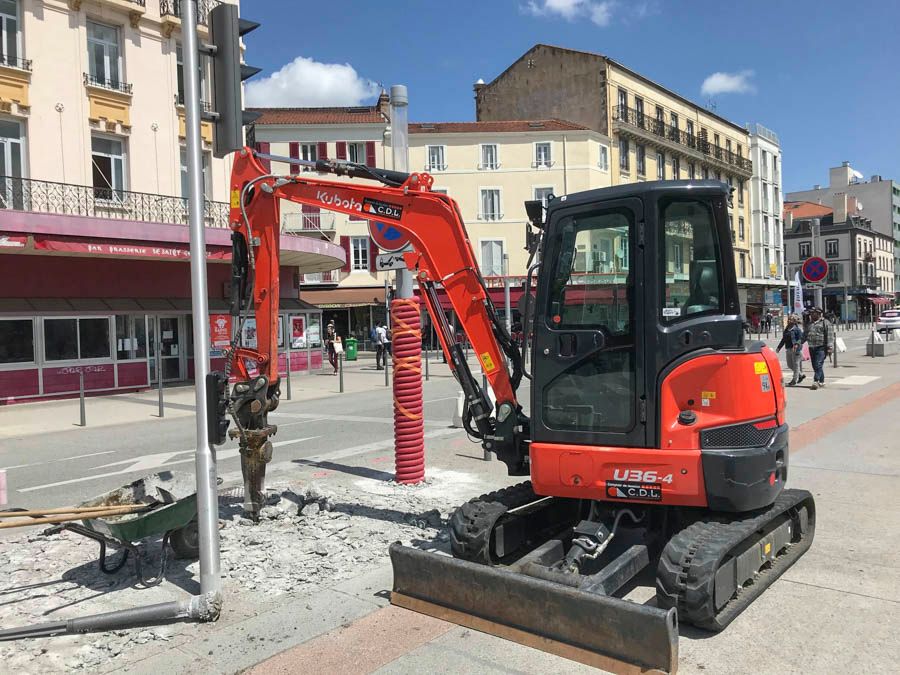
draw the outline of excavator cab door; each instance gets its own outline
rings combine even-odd
[[[587,202],[567,207],[563,197],[550,212],[546,229],[541,272],[539,277],[534,320],[532,426],[533,441],[602,446],[645,446],[646,440],[645,419],[646,410],[644,361],[645,265],[643,245],[644,217],[642,199],[629,198]]]

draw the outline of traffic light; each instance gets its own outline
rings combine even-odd
[[[243,146],[243,127],[253,122],[260,115],[242,109],[241,83],[261,71],[257,68],[241,63],[240,38],[258,27],[258,23],[239,18],[237,5],[220,3],[209,12],[209,24],[211,47],[210,53],[213,72],[213,102],[216,115],[214,124],[215,128],[213,151],[214,157],[221,158]]]
[[[224,373],[219,371],[208,372],[206,379],[206,408],[208,431],[208,442],[213,445],[222,445],[226,440],[226,433],[230,423],[226,416],[228,412],[227,379]]]

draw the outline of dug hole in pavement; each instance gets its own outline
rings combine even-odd
[[[269,467],[269,502],[256,526],[243,518],[240,474],[227,474],[220,495],[221,540],[224,608],[218,623],[187,622],[117,631],[0,643],[3,672],[28,673],[74,672],[203,673],[357,672],[595,673],[581,664],[386,605],[392,583],[388,547],[393,541],[428,549],[448,550],[447,518],[454,508],[472,497],[523,480],[506,476],[503,463],[481,461],[481,449],[459,430],[436,429],[427,433],[427,482],[416,487],[393,484],[393,452],[384,446],[336,451],[313,460],[275,461]],[[827,390],[788,389],[789,421],[793,427],[790,486],[810,489],[818,502],[817,536],[810,551],[721,634],[713,635],[681,627],[680,672],[889,672],[895,669],[900,597],[897,477],[900,471],[896,440],[900,427],[895,411],[900,392],[900,358],[848,361]],[[138,587],[130,563],[111,577],[98,571],[97,543],[67,532],[47,538],[36,528],[3,539],[0,549],[0,626],[6,628],[185,598],[199,591],[197,561],[170,560],[164,582],[149,588]],[[148,570],[159,561],[159,540],[145,547]],[[648,602],[653,590],[641,587],[629,599]]]

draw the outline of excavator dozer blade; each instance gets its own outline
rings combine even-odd
[[[395,544],[389,548],[393,569],[392,604],[552,653],[615,673],[675,673],[677,668],[679,642],[675,609],[664,610],[582,590],[529,576],[506,568],[483,565]]]

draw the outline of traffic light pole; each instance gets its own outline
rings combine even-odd
[[[197,33],[197,0],[182,3],[182,16],[184,48],[185,123],[190,239],[190,258],[195,379],[196,443],[195,465],[198,509],[198,528],[200,555],[200,582],[201,594],[211,611],[208,620],[217,618],[221,601],[221,588],[216,456],[209,437],[207,406],[207,376],[209,372],[208,294],[207,290],[205,233],[203,216],[204,202],[202,163],[199,64],[199,45]]]

